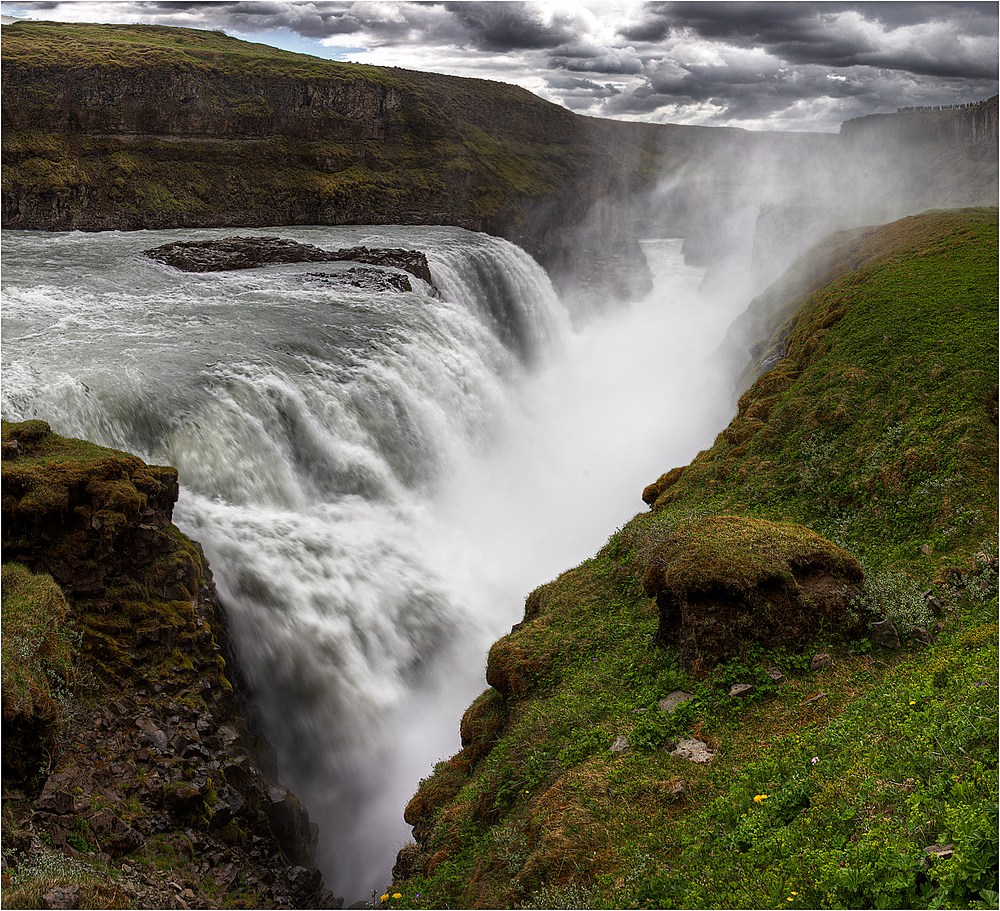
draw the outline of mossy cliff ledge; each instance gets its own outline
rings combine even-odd
[[[735,334],[752,348],[745,391],[732,424],[687,465],[668,470],[642,492],[648,509],[614,532],[600,552],[527,596],[523,620],[489,650],[486,690],[461,718],[461,751],[435,767],[405,809],[415,840],[398,854],[391,907],[659,908],[997,907],[1000,848],[996,827],[998,787],[997,476],[997,210],[979,208],[935,212],[831,236],[756,300]]]
[[[47,907],[63,899],[78,907],[329,907],[333,902],[312,862],[316,833],[298,799],[279,784],[272,749],[255,729],[228,662],[225,623],[201,549],[170,523],[179,488],[175,469],[148,465],[134,456],[55,435],[42,420],[3,425],[3,839],[5,907]]]
[[[802,526],[729,516],[713,516],[671,532],[663,542],[653,547],[643,579],[644,592],[657,600],[658,625],[654,640],[659,645],[676,647],[681,666],[695,674],[742,653],[751,643],[793,649],[816,638],[820,632],[862,635],[866,627],[850,615],[850,604],[862,590],[863,572],[854,557]]]

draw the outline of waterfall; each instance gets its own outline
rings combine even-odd
[[[354,901],[385,885],[396,850],[410,838],[401,813],[421,777],[458,748],[458,722],[465,707],[484,686],[485,655],[492,641],[518,619],[529,589],[588,555],[639,507],[641,486],[698,451],[727,416],[728,388],[711,378],[709,354],[733,313],[694,299],[698,275],[683,266],[678,240],[647,246],[661,292],[573,333],[566,310],[541,268],[509,242],[450,228],[269,228],[260,231],[330,248],[358,245],[424,249],[436,285],[399,293],[358,289],[342,282],[342,264],[289,265],[227,273],[185,274],[151,262],[140,251],[173,240],[226,236],[217,230],[45,235],[6,231],[3,415],[9,419],[43,418],[59,433],[85,437],[178,467],[182,487],[174,521],[205,547],[266,732],[278,750],[282,779],[300,795],[320,829],[320,864],[332,889]]]

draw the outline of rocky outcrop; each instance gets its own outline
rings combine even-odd
[[[81,902],[105,901],[109,907],[207,907],[247,900],[255,907],[332,907],[333,901],[312,861],[317,832],[297,798],[279,784],[273,751],[253,726],[251,711],[229,658],[224,619],[204,556],[169,522],[178,484],[174,469],[146,465],[138,457],[55,436],[41,420],[3,426],[3,554],[6,567],[17,566],[29,585],[50,576],[59,582],[68,606],[62,622],[75,643],[72,674],[58,694],[59,710],[49,715],[47,740],[31,740],[30,707],[17,716],[4,715],[4,855],[19,884],[53,852],[72,858],[78,882],[58,884],[81,889]],[[33,658],[24,649],[4,654],[4,690],[14,667]],[[5,593],[5,621],[32,593]],[[105,870],[100,888],[84,873],[91,868]]]
[[[851,603],[863,586],[863,572],[854,557],[802,526],[729,516],[714,516],[677,530],[651,552],[642,583],[647,595],[656,599],[659,619],[655,642],[676,647],[683,668],[699,674],[753,645],[799,649],[822,630],[827,634],[862,634],[868,628],[850,614]]]
[[[312,263],[349,261],[405,271],[432,286],[433,282],[425,253],[418,251],[395,248],[370,248],[362,246],[332,251],[282,238],[234,236],[226,239],[170,243],[144,251],[144,256],[186,272],[206,272],[248,269],[272,264],[308,262]]]

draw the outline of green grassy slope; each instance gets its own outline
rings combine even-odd
[[[785,357],[742,396],[738,418],[690,466],[666,475],[645,491],[654,508],[616,532],[599,554],[528,596],[523,623],[491,649],[487,678],[491,685],[462,720],[463,749],[425,781],[406,811],[418,843],[402,851],[385,905],[409,907],[995,907],[997,900],[997,639],[996,612],[997,449],[997,210],[935,212],[841,238],[826,260],[835,264],[819,288],[798,285],[797,297],[786,299]],[[801,523],[858,557],[866,572],[865,592],[852,604],[857,617],[870,608],[893,619],[904,640],[900,650],[879,650],[867,638],[844,642],[831,627],[790,649],[745,642],[740,654],[698,674],[689,673],[672,647],[655,645],[657,606],[643,591],[642,578],[665,545],[711,516],[728,516],[727,530],[753,520]],[[680,739],[694,736],[718,752],[709,764],[695,764],[669,752]],[[695,696],[668,715],[657,702],[678,688]],[[736,682],[755,685],[749,698],[728,695]],[[822,651],[831,665],[813,669],[811,658]],[[775,666],[786,676],[778,683],[767,672]]]

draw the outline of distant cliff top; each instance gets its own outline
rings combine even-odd
[[[840,134],[851,139],[872,130],[896,133],[911,140],[932,140],[951,139],[964,140],[974,143],[997,141],[998,95],[988,99],[970,104],[925,106],[898,109],[896,113],[868,115],[843,122]]]

